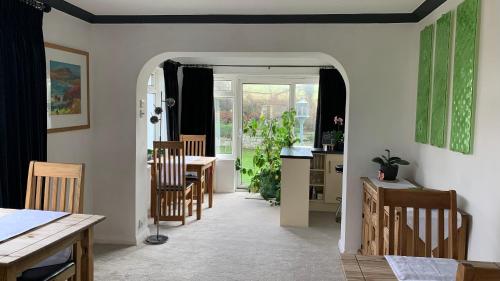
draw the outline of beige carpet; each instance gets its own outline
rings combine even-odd
[[[204,209],[202,220],[198,221],[193,217],[189,218],[186,226],[182,226],[178,223],[162,223],[161,232],[168,235],[170,239],[166,244],[158,246],[144,245],[133,247],[102,245],[95,245],[95,280],[129,280],[133,281],[146,280],[207,280],[261,280],[265,281],[284,280],[344,280],[337,247],[340,225],[334,222],[334,215],[329,213],[311,213],[309,229],[279,227],[279,207],[271,207],[267,201],[245,199],[246,193],[238,192],[231,194],[219,194],[215,196],[214,209]]]

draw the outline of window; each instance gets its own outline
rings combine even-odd
[[[162,105],[161,94],[164,88],[163,73],[161,69],[157,68],[150,76],[148,80],[147,95],[147,108],[146,106],[147,111],[145,112],[147,117],[147,139],[148,153],[150,153],[153,148],[153,141],[160,139],[160,127],[161,129],[161,135],[164,141],[167,137],[166,132],[166,127],[165,123],[166,117],[165,112],[162,114],[160,122],[156,124],[152,124],[149,120],[154,113],[154,108]]]
[[[215,142],[216,154],[233,154],[233,115],[234,99],[233,82],[230,80],[214,80],[214,97],[215,119]]]

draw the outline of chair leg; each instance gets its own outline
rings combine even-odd
[[[205,192],[205,185],[203,180],[202,185],[202,193],[201,191],[202,196],[201,200],[202,204],[206,203],[204,202],[205,200],[204,196]]]
[[[182,218],[182,225],[185,225],[186,219],[186,195],[185,191],[183,191],[182,202],[182,214],[181,212]]]
[[[193,197],[194,199],[193,192],[193,188],[191,188],[189,196],[190,200],[190,202],[188,208],[189,212],[189,216],[192,216],[193,214],[193,200],[194,202]]]

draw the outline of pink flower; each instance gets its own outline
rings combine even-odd
[[[334,118],[334,124],[336,125],[340,125],[342,126],[343,124],[343,120],[344,122],[343,118],[336,116]]]

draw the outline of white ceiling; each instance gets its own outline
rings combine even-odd
[[[249,0],[139,0],[65,0],[68,2],[96,15],[185,15],[208,14],[343,14],[366,13],[411,13],[426,0]]]

